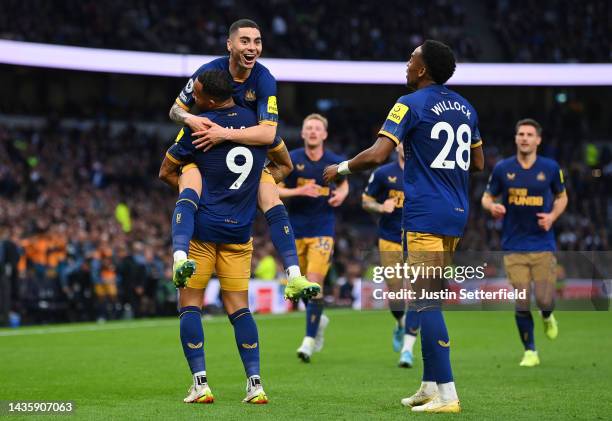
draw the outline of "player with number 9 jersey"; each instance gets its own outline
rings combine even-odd
[[[268,150],[268,146],[250,146],[227,142],[222,143],[205,153],[198,151],[192,143],[191,132],[187,126],[180,131],[175,144],[167,151],[167,157],[180,163],[192,162],[206,171],[201,171],[203,187],[196,218],[196,224],[193,238],[205,242],[229,244],[236,243],[247,243],[250,239],[257,203],[258,186]],[[201,115],[224,127],[236,129],[257,125],[256,115],[252,110],[235,105],[229,108],[215,110],[206,112]]]
[[[467,221],[469,204],[468,191],[470,156],[470,149],[481,145],[477,113],[471,104],[459,94],[440,84],[432,84],[408,95],[400,97],[392,108],[378,135],[388,137],[397,143],[404,142],[406,164],[404,174],[405,195],[403,219],[404,232],[422,232],[454,237],[461,237]]]

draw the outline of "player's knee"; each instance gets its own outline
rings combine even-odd
[[[262,194],[258,195],[258,205],[264,213],[276,206],[283,204],[278,195],[271,194]]]

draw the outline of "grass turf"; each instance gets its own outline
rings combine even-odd
[[[37,401],[72,400],[76,406],[75,417],[81,419],[187,419],[198,416],[220,419],[392,419],[429,416],[411,413],[399,404],[400,399],[414,392],[419,384],[422,366],[417,342],[415,368],[402,370],[396,366],[398,355],[391,351],[392,317],[386,312],[344,311],[328,311],[331,320],[323,352],[314,356],[310,364],[300,363],[294,352],[301,342],[304,326],[303,313],[280,316],[257,316],[262,356],[262,381],[271,402],[265,406],[243,405],[245,380],[229,321],[222,317],[204,321],[208,379],[217,402],[212,405],[188,405],[182,403],[191,379],[178,339],[178,321],[174,319],[108,323],[104,325],[83,324],[25,328],[14,330],[0,329],[0,400]],[[552,343],[544,337],[539,317],[536,313],[536,341],[542,365],[531,369],[517,367],[522,354],[512,312],[447,312],[446,317],[452,342],[451,359],[463,409],[461,419],[610,419],[612,411],[609,388],[612,371],[612,315],[608,312],[557,312],[560,330],[559,338]],[[436,419],[452,417],[457,415],[437,415]],[[23,419],[47,418],[29,416]]]

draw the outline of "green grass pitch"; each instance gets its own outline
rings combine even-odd
[[[395,420],[407,417],[435,417],[443,420],[457,415],[412,414],[398,402],[418,388],[422,366],[418,344],[416,349],[417,363],[413,369],[401,369],[396,366],[398,355],[391,351],[392,317],[386,312],[365,312],[338,310],[327,312],[331,321],[326,334],[325,348],[308,364],[301,363],[294,355],[304,333],[304,314],[277,316],[257,316],[262,356],[262,380],[271,402],[266,406],[243,405],[245,379],[229,323],[224,316],[204,321],[208,379],[217,402],[212,405],[188,405],[182,403],[191,379],[178,338],[178,320],[171,319],[23,328],[19,330],[0,329],[0,400],[37,401],[72,400],[77,408],[72,419],[192,419],[197,416],[218,419],[290,419]],[[452,342],[451,355],[455,378],[463,409],[460,419],[610,419],[612,415],[610,388],[612,376],[612,315],[608,312],[557,312],[561,334],[555,342],[544,337],[540,320],[536,314],[536,341],[542,364],[534,369],[518,368],[522,351],[511,312],[447,312],[446,317]],[[50,418],[27,416],[22,419]]]

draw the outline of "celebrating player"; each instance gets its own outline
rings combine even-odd
[[[180,289],[180,335],[184,353],[193,375],[193,383],[184,401],[190,403],[212,403],[214,399],[207,381],[204,351],[204,334],[201,322],[201,309],[205,289],[213,272],[217,274],[220,282],[223,304],[234,329],[236,343],[247,377],[247,394],[243,402],[259,404],[267,403],[268,399],[261,385],[260,374],[259,342],[256,324],[248,308],[248,283],[250,276],[252,249],[252,225],[256,210],[258,188],[266,157],[267,146],[247,146],[228,141],[212,148],[206,153],[197,151],[191,140],[191,130],[185,126],[179,133],[175,143],[167,152],[160,174],[162,179],[183,192],[185,188],[176,171],[182,165],[184,173],[195,172],[193,162],[201,169],[202,183],[205,187],[198,203],[183,199],[197,211],[194,237],[189,246],[189,258],[196,262],[195,272],[187,281],[185,287]],[[206,111],[202,116],[223,127],[252,127],[258,123],[253,111],[235,104],[232,98],[232,79],[229,73],[222,70],[207,70],[199,75],[194,85],[194,98],[199,108]],[[182,213],[175,213],[173,224],[181,224]],[[169,167],[174,163],[173,171],[162,170]]]
[[[267,68],[256,62],[262,51],[262,40],[258,25],[251,20],[242,19],[235,22],[230,26],[227,44],[229,56],[217,59],[203,65],[197,70],[176,99],[170,111],[170,118],[177,123],[187,125],[197,139],[193,142],[205,151],[213,146],[227,140],[247,145],[268,145],[275,139],[278,116],[276,89],[276,81]],[[315,296],[319,291],[319,286],[303,277],[300,271],[293,232],[285,207],[279,197],[276,182],[287,173],[276,172],[277,180],[269,173],[262,174],[258,198],[259,207],[263,212],[270,227],[271,238],[287,272],[288,284],[285,291],[285,296],[290,299]],[[241,130],[216,124],[206,117],[194,115],[189,112],[194,104],[193,88],[199,74],[209,69],[219,69],[229,72],[233,78],[233,98],[236,104],[253,110],[257,113],[258,125]],[[193,221],[195,209],[187,204],[191,202],[197,203],[200,195],[200,175],[197,170],[181,174],[181,184],[185,187],[180,194],[175,214],[180,212],[186,225]],[[174,249],[175,283],[183,283],[194,271],[194,262],[186,258],[185,251]],[[286,148],[282,140],[275,149],[277,162],[290,170],[291,165]],[[177,235],[173,232],[173,239]]]
[[[386,164],[372,173],[365,191],[362,195],[362,207],[367,211],[376,214],[380,214],[379,227],[379,242],[380,264],[385,267],[395,265],[403,262],[401,238],[401,230],[402,212],[404,201],[403,171],[405,162],[403,145],[399,144],[396,148],[397,154],[397,162]],[[396,353],[401,351],[398,366],[406,368],[411,368],[413,364],[413,347],[419,327],[419,317],[418,312],[412,310],[405,312],[405,300],[390,300],[389,304],[392,314],[396,320],[396,326],[393,332],[393,348]],[[397,292],[404,286],[402,280],[394,277],[386,280],[389,290]]]
[[[534,323],[530,310],[531,285],[533,281],[537,306],[542,312],[545,334],[550,339],[555,339],[558,334],[558,326],[553,314],[556,277],[556,260],[554,254],[556,246],[552,225],[564,211],[568,202],[562,173],[556,161],[536,155],[541,141],[542,126],[534,119],[523,119],[516,123],[515,141],[517,148],[517,155],[500,161],[494,168],[486,190],[482,198],[482,206],[496,218],[504,218],[502,232],[502,249],[511,253],[504,255],[504,266],[511,283],[517,289],[527,291],[525,300],[516,300],[515,320],[525,351],[519,366],[532,367],[541,364],[535,347],[534,332]],[[501,204],[496,202],[501,196]]]
[[[337,176],[368,169],[384,163],[395,146],[403,142],[407,159],[404,169],[404,183],[405,197],[403,215],[404,240],[407,245],[409,264],[433,268],[447,265],[465,228],[469,209],[468,186],[470,170],[482,170],[484,161],[476,111],[468,101],[443,85],[455,71],[455,59],[452,50],[442,43],[428,39],[413,52],[407,66],[407,84],[416,92],[400,97],[391,109],[374,145],[350,160],[325,168],[324,180],[331,181]],[[452,375],[450,360],[450,343],[440,304],[437,300],[416,300],[413,304],[421,315],[421,340],[424,370],[421,387],[415,394],[402,400],[403,405],[412,407],[413,412],[457,412],[461,410]],[[441,280],[416,279],[417,296],[423,291],[438,291],[443,287]]]
[[[289,205],[290,220],[295,232],[300,267],[310,280],[317,282],[321,287],[328,271],[334,246],[334,237],[335,223],[334,208],[340,206],[348,195],[349,187],[346,179],[338,182],[335,187],[323,181],[323,171],[326,166],[339,163],[344,159],[323,147],[328,135],[328,120],[320,114],[311,114],[304,118],[301,135],[304,141],[304,147],[291,151],[291,157],[294,168],[285,181],[284,187],[280,187],[281,198],[291,198]],[[306,311],[306,333],[301,346],[297,349],[298,357],[308,363],[313,353],[321,350],[323,345],[323,332],[328,323],[327,316],[322,316],[323,308],[323,300],[321,295],[308,301]]]

